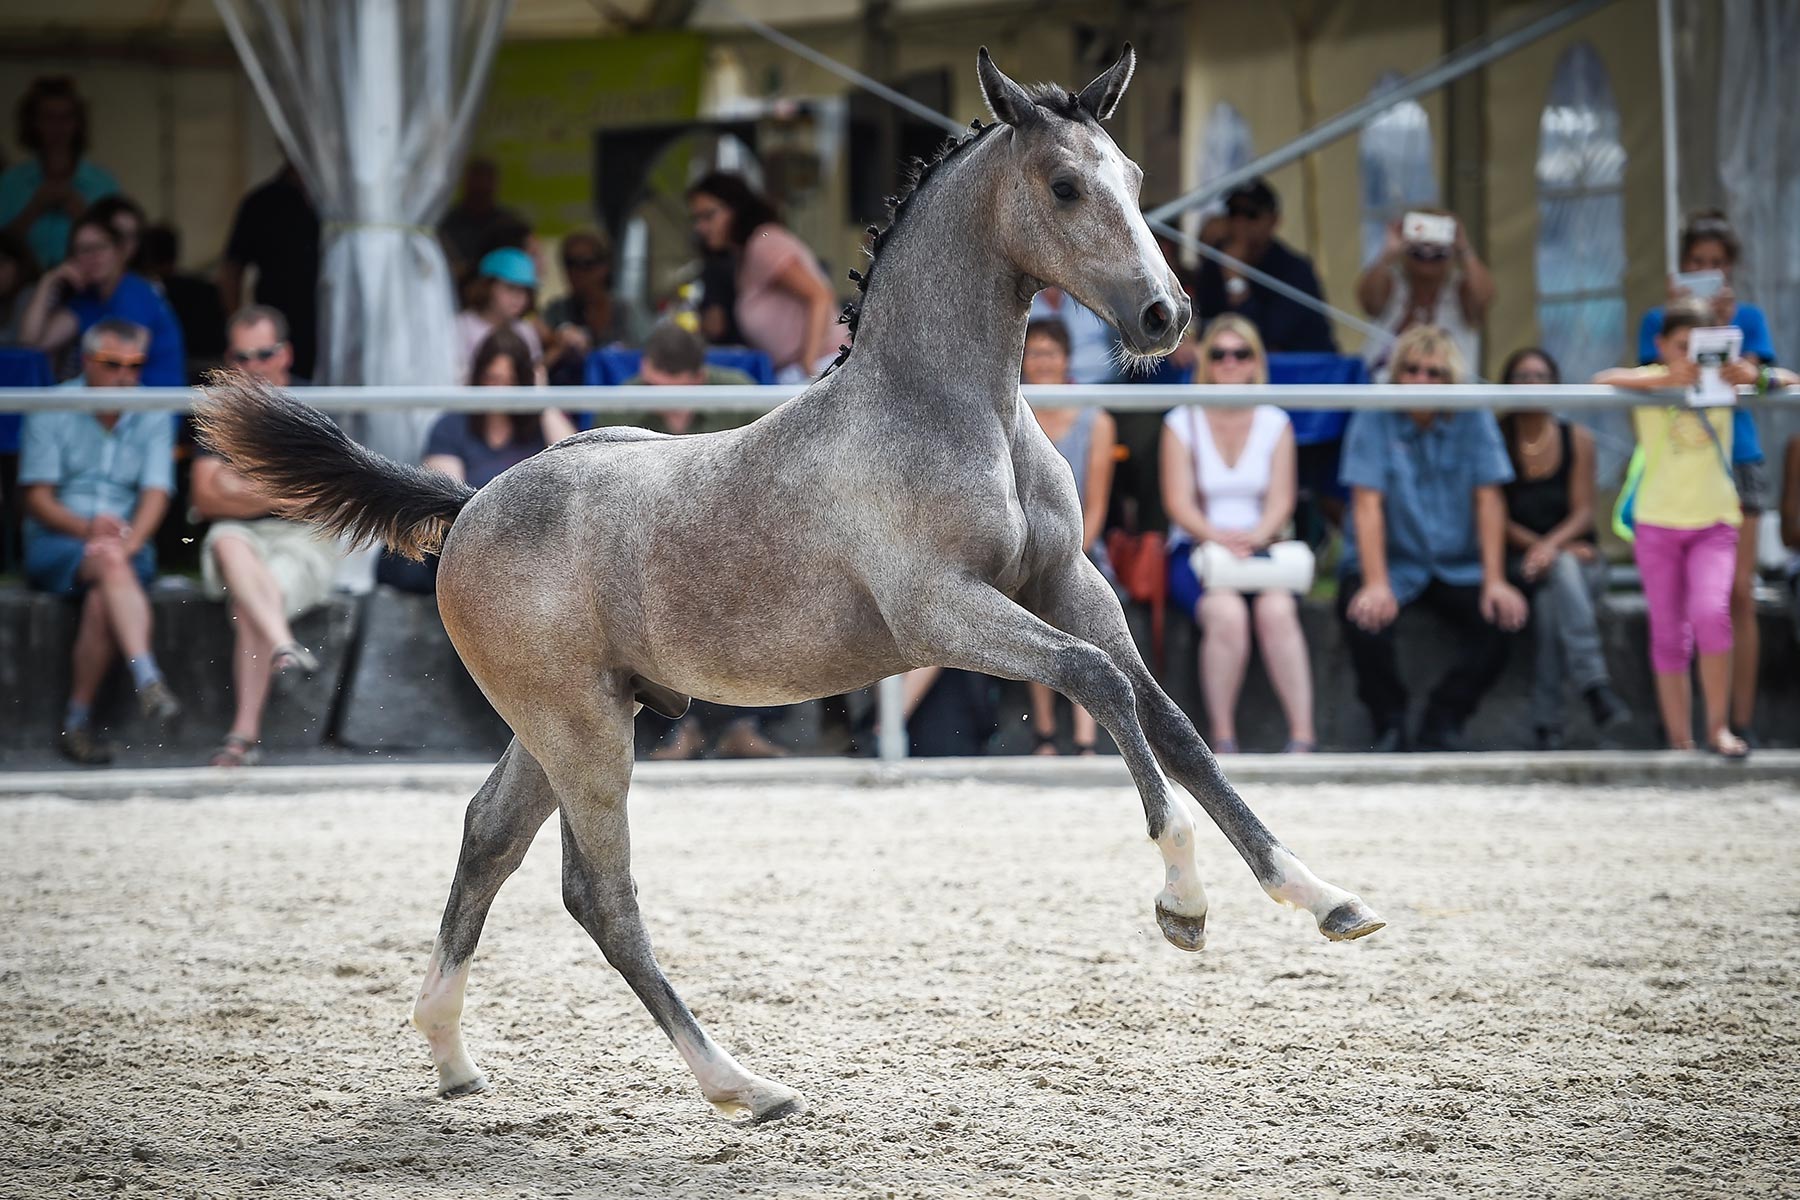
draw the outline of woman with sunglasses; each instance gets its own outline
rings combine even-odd
[[[1192,616],[1202,632],[1198,671],[1207,709],[1213,750],[1227,754],[1238,750],[1235,710],[1246,674],[1253,624],[1266,669],[1288,722],[1288,752],[1310,752],[1316,748],[1310,663],[1294,592],[1270,589],[1250,594],[1224,586],[1203,586],[1191,560],[1197,546],[1215,542],[1239,560],[1261,554],[1281,537],[1292,516],[1297,492],[1296,442],[1290,421],[1282,410],[1273,406],[1216,408],[1194,405],[1172,410],[1165,419],[1159,453],[1163,501],[1171,523],[1169,585],[1172,602]],[[1197,383],[1240,387],[1268,382],[1267,364],[1258,330],[1244,318],[1228,313],[1209,324],[1198,348]]]
[[[1591,432],[1536,407],[1510,411],[1500,422],[1515,478],[1506,485],[1508,577],[1529,594],[1536,649],[1532,711],[1537,749],[1562,750],[1564,743],[1564,682],[1571,681],[1587,702],[1595,728],[1604,734],[1630,721],[1630,710],[1613,690],[1601,645],[1596,612],[1605,585],[1606,564],[1597,551],[1594,531],[1595,449]],[[1502,368],[1501,382],[1517,386],[1549,386],[1561,383],[1558,366],[1547,350],[1533,346],[1513,352]]]
[[[1406,411],[1365,410],[1354,413],[1346,429],[1340,480],[1352,491],[1340,572],[1339,613],[1361,700],[1369,710],[1377,751],[1464,749],[1462,729],[1505,667],[1509,634],[1523,627],[1529,612],[1526,600],[1505,578],[1506,508],[1501,486],[1514,478],[1497,422],[1488,411],[1442,411],[1433,406],[1431,388],[1462,382],[1465,370],[1456,342],[1447,331],[1417,325],[1393,344],[1393,383],[1420,388],[1419,408]],[[1416,740],[1407,735],[1409,696],[1399,668],[1395,622],[1414,603],[1431,608],[1454,627],[1456,654],[1430,695]]]
[[[609,247],[599,233],[580,230],[564,238],[559,252],[570,293],[551,302],[544,311],[544,321],[553,339],[547,350],[547,367],[552,385],[578,385],[584,382],[586,357],[591,351],[617,345],[641,345],[649,330],[635,307],[613,296],[613,260]]]
[[[1389,224],[1382,253],[1359,274],[1355,290],[1360,306],[1378,325],[1396,335],[1419,326],[1432,326],[1446,333],[1456,345],[1463,362],[1473,366],[1480,363],[1480,330],[1495,293],[1492,276],[1469,244],[1465,227],[1457,220],[1449,242],[1405,238],[1401,217]],[[1391,348],[1371,337],[1363,352],[1372,373],[1390,361]],[[1413,211],[1456,220],[1447,210],[1428,208]]]
[[[21,324],[21,343],[36,346],[53,356],[74,344],[79,336],[105,318],[119,318],[145,327],[151,335],[141,381],[148,387],[180,387],[186,384],[186,361],[182,331],[170,307],[152,283],[126,269],[125,245],[108,212],[86,212],[72,224],[68,258],[41,277]]]

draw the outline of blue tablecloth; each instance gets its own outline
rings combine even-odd
[[[16,347],[0,347],[0,388],[40,388],[53,386],[55,381],[48,359],[40,350]],[[0,413],[0,453],[15,454],[19,451],[23,417],[18,414]],[[4,399],[0,396],[0,408],[4,408]]]
[[[589,386],[619,386],[640,372],[642,351],[625,349],[605,349],[591,352],[587,359],[585,383]],[[766,353],[745,348],[713,347],[706,350],[705,361],[712,366],[743,371],[757,384],[766,385],[775,383],[772,361]]]

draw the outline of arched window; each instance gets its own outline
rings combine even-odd
[[[1372,261],[1380,252],[1388,224],[1411,207],[1438,205],[1440,184],[1436,175],[1429,115],[1417,100],[1406,100],[1389,107],[1363,128],[1359,136],[1359,159],[1362,195],[1361,236],[1364,264]],[[1402,78],[1397,71],[1384,73],[1371,91],[1372,97],[1393,89]]]
[[[1213,107],[1206,120],[1202,137],[1198,177],[1199,183],[1203,185],[1241,167],[1255,157],[1250,130],[1242,114],[1229,102],[1219,101]],[[1207,217],[1223,211],[1223,198],[1212,201],[1202,211]]]
[[[1623,290],[1626,262],[1622,183],[1627,157],[1621,141],[1619,112],[1604,64],[1589,42],[1573,45],[1557,63],[1542,116],[1536,175],[1539,215],[1536,255],[1537,311],[1541,342],[1558,358],[1565,381],[1584,382],[1596,371],[1622,363],[1628,351],[1627,316]]]

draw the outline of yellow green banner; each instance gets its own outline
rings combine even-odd
[[[670,31],[614,38],[507,43],[498,50],[486,102],[474,136],[476,152],[494,159],[500,168],[500,202],[521,212],[544,236],[557,237],[577,227],[594,225],[594,133],[602,129],[680,121],[697,115],[708,40],[697,33]]]

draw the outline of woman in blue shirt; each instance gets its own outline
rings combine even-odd
[[[119,233],[103,213],[87,212],[75,221],[70,232],[70,257],[40,279],[21,323],[20,340],[53,356],[102,319],[113,317],[128,320],[149,329],[150,340],[141,380],[146,387],[180,387],[186,385],[185,354],[181,329],[165,299],[147,280],[125,269],[125,249]]]
[[[64,260],[73,222],[91,203],[120,189],[110,173],[83,158],[87,140],[87,109],[68,76],[59,76],[35,79],[21,99],[18,108],[18,140],[33,156],[0,174],[0,228],[26,238],[40,265],[47,269]]]
[[[1740,406],[1733,414],[1732,464],[1742,512],[1731,601],[1733,644],[1730,726],[1737,735],[1748,739],[1754,715],[1760,648],[1754,593],[1759,517],[1771,500],[1771,486],[1753,413]],[[1716,326],[1737,326],[1743,333],[1742,356],[1760,366],[1773,366],[1777,359],[1765,314],[1755,305],[1737,303],[1731,280],[1742,251],[1740,240],[1721,209],[1704,209],[1691,214],[1678,242],[1680,272],[1718,271],[1724,279],[1721,287],[1706,300]],[[1639,325],[1638,351],[1640,366],[1657,362],[1656,335],[1661,331],[1663,307],[1648,311]],[[1670,303],[1690,295],[1669,280]]]

